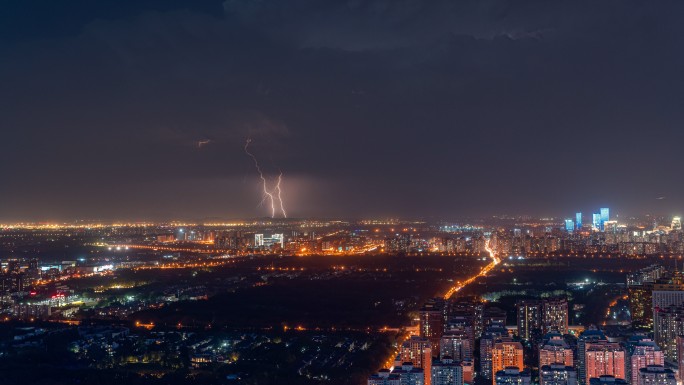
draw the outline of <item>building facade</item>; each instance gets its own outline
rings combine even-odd
[[[586,347],[585,358],[586,369],[585,380],[587,383],[592,378],[599,378],[605,375],[609,375],[619,379],[626,379],[625,370],[626,372],[625,361],[625,352],[619,344],[605,341],[595,343],[591,343]]]
[[[632,385],[676,385],[677,382],[674,371],[666,368],[662,365],[648,365],[648,366],[639,370],[638,383]]]
[[[431,370],[431,385],[464,385],[463,372],[463,367],[457,362],[450,358],[443,358],[439,361],[433,362]]]
[[[516,368],[521,372],[523,369],[523,345],[519,342],[507,341],[495,342],[492,351],[492,370],[494,374],[509,368]],[[496,383],[496,378],[494,378],[494,383]]]
[[[561,364],[552,364],[548,365],[540,366],[539,373],[539,381],[540,385],[577,385],[577,373],[574,367]]]

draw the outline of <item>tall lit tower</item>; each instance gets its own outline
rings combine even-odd
[[[575,224],[572,219],[565,219],[565,228],[567,232],[571,233],[573,232],[575,228]]]
[[[684,330],[684,307],[672,305],[664,308],[656,307],[654,314],[654,333],[655,341],[663,351],[665,358],[671,361],[679,362],[678,352],[676,344],[677,336],[681,335]]]
[[[568,333],[568,303],[566,298],[551,298],[543,300],[542,309],[542,330],[545,334],[551,331],[557,331],[561,334],[565,334]]]
[[[677,335],[681,335],[684,330],[684,297],[684,272],[678,271],[674,272],[672,277],[667,281],[654,284],[652,294],[652,303],[654,326],[654,340],[664,352],[666,359],[677,361],[677,354],[675,340]]]
[[[682,230],[681,218],[679,216],[675,216],[672,221],[671,224],[671,230]]]
[[[453,330],[445,332],[442,336],[439,343],[440,349],[442,349],[436,353],[441,357],[448,356],[458,361],[472,361],[474,348],[471,344],[471,340],[466,331],[461,329],[462,330]],[[433,351],[433,355],[435,355],[434,350]]]
[[[540,331],[542,326],[542,318],[543,306],[541,301],[537,300],[519,300],[516,305],[517,321],[517,333],[520,338],[526,340],[530,340],[535,331]]]
[[[577,212],[576,215],[575,223],[577,231],[582,229],[582,214],[581,212]]]
[[[420,337],[426,338],[431,341],[433,355],[439,356],[440,350],[440,339],[444,331],[444,322],[443,303],[438,299],[434,299],[427,303],[419,310],[420,326]]]
[[[600,213],[593,213],[592,216],[592,230],[595,231],[600,231],[601,229],[601,217]]]
[[[610,221],[610,212],[609,208],[600,208],[600,217],[601,231],[605,230],[604,229],[604,223]]]

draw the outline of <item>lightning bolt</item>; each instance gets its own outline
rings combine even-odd
[[[276,187],[275,185],[275,190],[277,193],[278,200],[280,205],[280,209],[284,218],[287,218],[287,215],[284,206],[281,193],[282,193],[281,187],[282,175],[282,171],[281,171],[278,177]]]
[[[282,191],[281,187],[282,175],[281,171],[278,177],[273,191],[269,191],[268,186],[268,182],[261,168],[255,155],[249,151],[249,146],[251,142],[250,137],[246,141],[244,148],[245,153],[253,160],[256,169],[262,182],[263,196],[260,205],[264,203],[267,199],[270,203],[271,211],[271,217],[275,219],[276,213],[276,198],[280,207],[280,211],[285,219],[287,216],[282,198]]]
[[[274,197],[272,193],[268,191],[266,178],[265,178],[257,159],[248,149],[250,142],[251,144],[251,139],[247,138],[244,148],[245,153],[252,158],[260,178],[262,182],[264,195],[262,200],[262,204],[267,198],[270,200],[271,210],[271,218],[275,217],[275,206]]]

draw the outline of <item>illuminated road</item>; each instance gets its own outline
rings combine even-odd
[[[485,249],[489,254],[492,261],[487,265],[477,274],[463,281],[459,281],[453,286],[444,294],[443,298],[447,300],[451,298],[454,294],[458,292],[466,286],[474,282],[477,278],[485,276],[494,268],[498,265],[501,261],[494,253],[489,244],[489,240],[487,240],[485,244]]]
[[[98,244],[95,246],[107,247],[110,251],[114,250],[118,251],[130,249],[141,249],[157,251],[180,252],[211,254],[219,254],[228,252],[231,250],[223,249],[218,249],[210,248],[210,244],[204,244],[205,248],[189,247],[182,247],[159,245],[130,244]]]
[[[488,253],[492,261],[484,267],[475,275],[463,281],[459,281],[446,292],[443,297],[446,300],[450,299],[453,295],[476,280],[477,278],[486,276],[489,272],[497,266],[501,261],[495,254],[489,245],[489,240],[487,240],[485,244],[485,249]],[[390,368],[392,365],[402,343],[409,338],[410,333],[405,333],[400,341],[398,341],[397,346],[383,364],[385,368]]]

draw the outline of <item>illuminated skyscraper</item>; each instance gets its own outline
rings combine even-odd
[[[448,336],[454,334],[462,337],[466,337],[470,340],[469,346],[474,349],[476,339],[475,336],[475,332],[473,324],[471,317],[461,316],[451,317],[445,328],[444,334]],[[472,356],[472,351],[469,356],[473,357]],[[457,357],[452,356],[453,359]]]
[[[609,208],[602,208],[601,207],[600,212],[601,229],[603,232],[603,224],[608,221],[610,221],[610,212]]]
[[[575,224],[573,220],[571,219],[566,219],[565,222],[565,227],[566,231],[571,233],[574,232],[575,228]]]
[[[473,361],[473,356],[474,346],[471,345],[471,340],[465,330],[454,330],[445,332],[440,341],[440,356],[443,357],[448,356],[457,361]]]
[[[426,338],[431,342],[434,356],[438,356],[440,352],[440,339],[444,331],[444,318],[443,301],[440,299],[433,299],[425,304],[419,311],[420,329],[420,336]]]
[[[494,379],[494,384],[498,383],[496,377],[498,377],[499,372],[509,368],[514,367],[521,371],[523,370],[523,345],[519,342],[507,341],[495,342],[492,351],[492,370],[495,374]]]
[[[655,341],[663,351],[666,358],[675,362],[679,362],[676,340],[679,335],[684,335],[684,306],[669,306],[664,308],[656,308],[654,315],[654,333]]]
[[[677,361],[677,353],[675,343],[676,336],[684,334],[684,274],[679,271],[675,271],[671,279],[653,284],[652,299],[654,334],[655,342],[661,347],[667,359]]]
[[[596,213],[592,214],[592,230],[595,231],[600,231],[601,229],[601,217],[600,213]]]
[[[484,378],[490,380],[493,378],[492,365],[492,351],[494,344],[504,338],[508,338],[508,334],[503,324],[499,324],[488,327],[483,334],[480,340],[480,375]]]
[[[627,286],[629,298],[629,308],[633,326],[644,327],[650,329],[653,327],[653,305],[652,294],[655,283],[665,272],[663,266],[655,264],[630,274],[627,277]]]
[[[541,331],[542,323],[542,302],[538,300],[519,300],[516,305],[517,331],[518,335],[521,339],[528,340],[532,337],[535,331]]]
[[[577,231],[582,229],[582,214],[581,212],[577,212],[576,215],[575,223]]]
[[[548,299],[544,299],[542,303],[542,330],[544,334],[552,331],[557,331],[561,334],[568,334],[568,303],[566,298],[550,298]]]
[[[675,217],[673,217],[673,219],[671,223],[671,229],[674,230],[682,230],[681,218],[677,216]]]
[[[462,317],[467,320],[472,327],[474,335],[474,337],[479,338],[482,334],[484,330],[484,306],[480,299],[464,297],[459,299],[451,305],[451,313],[453,317]]]

